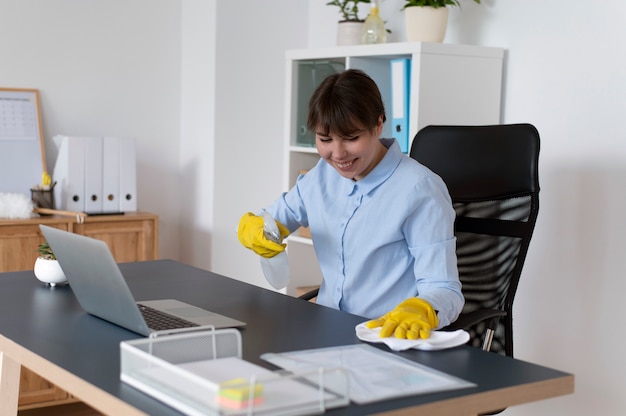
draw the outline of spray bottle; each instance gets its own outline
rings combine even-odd
[[[275,289],[279,290],[285,288],[289,281],[289,268],[288,259],[286,251],[284,251],[271,258],[260,257],[261,267],[267,280]],[[264,237],[281,245],[282,239],[279,229],[275,220],[267,211],[263,210],[262,214],[264,221]]]

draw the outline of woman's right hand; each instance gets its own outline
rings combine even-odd
[[[284,251],[286,247],[286,243],[277,243],[266,238],[264,234],[264,218],[249,212],[241,217],[238,228],[238,239],[243,246],[250,249],[260,256],[267,258],[271,258],[279,254]],[[277,223],[282,239],[289,235],[289,231],[284,225],[277,221]]]

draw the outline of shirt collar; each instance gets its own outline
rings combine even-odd
[[[383,158],[366,177],[356,182],[347,178],[341,177],[345,184],[344,188],[347,195],[350,195],[358,189],[361,194],[366,195],[388,179],[395,170],[399,164],[403,155],[400,149],[398,142],[394,139],[381,138],[381,143],[388,149]]]

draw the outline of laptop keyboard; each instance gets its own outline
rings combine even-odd
[[[156,331],[199,326],[198,324],[165,313],[145,305],[138,304],[140,310],[149,328]]]

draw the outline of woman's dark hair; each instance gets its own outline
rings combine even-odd
[[[386,121],[384,105],[377,85],[367,74],[360,70],[350,69],[340,73],[331,75],[325,78],[313,94],[309,102],[307,128],[314,133],[319,132],[324,135],[328,135],[331,131],[343,136],[348,136],[359,130],[366,130],[370,131],[376,127],[380,116]]]

